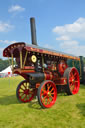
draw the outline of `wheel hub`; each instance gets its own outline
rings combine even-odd
[[[26,89],[24,92],[24,94],[28,94],[29,93],[29,89]]]
[[[75,79],[72,79],[72,82],[75,82]]]
[[[50,91],[49,93],[48,91],[47,96],[50,97],[51,95]]]

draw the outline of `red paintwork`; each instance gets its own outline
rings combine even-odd
[[[63,77],[59,77],[59,75],[57,73],[47,72],[46,71],[44,72],[45,80],[50,80],[55,81],[53,82],[57,85],[66,85],[67,83],[67,78]]]
[[[30,69],[32,70],[28,69],[24,69],[16,68],[18,69],[14,69],[12,70],[13,74],[17,74],[28,73],[34,73],[36,71],[33,69],[34,70]]]
[[[14,53],[14,57],[17,57],[17,51],[16,50],[20,51],[21,49],[25,47],[25,43],[23,42],[16,42],[18,43],[14,43],[10,45],[3,50],[3,56],[6,57],[11,57],[11,53],[15,52]]]
[[[63,78],[56,78],[56,80],[54,80],[54,83],[57,85],[66,85],[67,83],[67,78],[61,77]]]
[[[37,89],[40,85],[40,83],[36,83],[36,87]]]
[[[64,73],[64,72],[68,66],[65,61],[61,60],[63,61],[60,61],[59,65],[58,63],[58,71],[62,77]]]
[[[44,72],[45,80],[52,80],[53,79],[53,75],[52,72],[45,72],[47,71]]]
[[[34,70],[36,68],[32,66],[24,66],[24,69],[29,69],[32,70],[30,69]]]
[[[40,92],[40,98],[42,103],[44,107],[48,108],[52,106],[55,102],[57,97],[57,89],[55,85],[52,81],[46,81],[43,85]]]
[[[78,93],[80,85],[80,80],[78,70],[77,72],[76,68],[72,68],[72,69],[69,74],[69,86],[72,93],[73,94],[74,94]]]

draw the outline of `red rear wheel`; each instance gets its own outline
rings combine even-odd
[[[19,101],[19,102],[23,102],[24,103],[29,102],[34,98],[35,94],[35,89],[29,88],[29,82],[25,80],[21,82],[18,86],[16,90],[16,94],[17,98]]]
[[[57,95],[57,90],[55,85],[52,81],[48,80],[45,80],[47,81],[42,82],[38,89],[37,95],[38,97],[39,104],[40,104],[42,108],[48,108],[52,106],[52,104],[53,106],[56,101]]]
[[[79,74],[76,68],[74,67],[72,68],[67,68],[64,73],[64,77],[67,77],[67,86],[66,91],[68,95],[70,95],[78,93],[80,85],[80,81]]]

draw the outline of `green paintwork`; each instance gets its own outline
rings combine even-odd
[[[84,70],[85,64],[85,58],[82,56],[80,56],[80,61],[76,60],[70,59],[67,60],[68,67],[76,67],[79,73],[81,82],[85,81],[85,75],[83,74],[85,74]]]

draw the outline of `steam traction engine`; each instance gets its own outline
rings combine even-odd
[[[68,95],[73,95],[79,92],[80,81],[79,74],[76,68],[74,67],[68,67],[67,62],[68,59],[72,59],[75,60],[80,61],[79,57],[77,57],[63,53],[58,52],[53,50],[51,50],[37,46],[36,39],[35,21],[34,18],[31,18],[31,25],[32,41],[32,45],[27,44],[23,42],[20,42],[9,45],[8,47],[4,49],[3,54],[4,57],[11,57],[12,59],[12,71],[14,74],[18,74],[25,78],[25,80],[21,82],[18,86],[16,90],[16,95],[19,101],[24,103],[29,102],[37,95],[39,103],[43,108],[48,108],[52,106],[55,102],[57,97],[57,92],[65,91],[67,94]],[[16,60],[16,66],[14,63]]]

